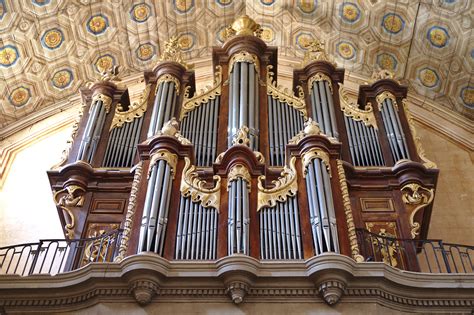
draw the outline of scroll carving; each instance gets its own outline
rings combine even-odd
[[[180,121],[187,115],[187,113],[193,110],[203,104],[207,103],[209,100],[214,99],[221,94],[222,90],[222,66],[216,66],[216,71],[215,73],[213,86],[208,86],[203,90],[201,90],[199,94],[191,98],[188,97],[190,87],[185,87],[185,93],[184,97],[183,104],[180,115]]]
[[[405,204],[410,205],[415,207],[411,212],[409,218],[409,222],[411,230],[411,237],[414,238],[419,235],[420,223],[418,222],[414,222],[414,218],[417,212],[423,208],[431,204],[434,198],[434,189],[428,189],[416,183],[410,183],[401,188],[402,193],[403,191],[402,199]]]
[[[313,148],[308,151],[304,153],[303,152],[302,159],[304,170],[304,177],[306,177],[307,173],[307,168],[309,164],[312,160],[317,158],[322,160],[326,167],[330,177],[333,175],[331,175],[330,166],[330,161],[329,154],[326,152],[318,148]]]
[[[271,65],[267,65],[267,94],[271,96],[275,99],[280,100],[281,102],[285,102],[290,106],[301,112],[306,119],[307,113],[303,90],[301,86],[297,86],[299,96],[292,95],[292,93],[280,86],[277,86],[276,82],[273,81],[273,77],[274,73],[270,70],[274,67]]]
[[[84,196],[85,190],[81,187],[77,185],[70,185],[65,188],[55,192],[53,198],[57,206],[61,208],[68,217],[69,223],[65,223],[66,237],[72,239],[74,236],[75,221],[75,217],[73,212],[73,208],[79,207],[83,206],[85,198]]]
[[[332,81],[331,78],[325,74],[319,72],[314,75],[308,80],[308,92],[309,90],[311,95],[312,91],[312,88],[313,82],[324,81],[328,82],[329,87],[332,95],[333,91]]]
[[[147,110],[147,106],[149,94],[151,88],[149,83],[145,89],[141,97],[139,102],[134,102],[127,111],[120,111],[119,105],[117,106],[109,131],[113,130],[115,128],[122,127],[124,123],[128,123],[133,121],[134,119],[142,117]]]
[[[376,102],[377,100],[379,110],[381,110],[383,106],[383,103],[386,99],[390,99],[391,100],[393,105],[398,112],[398,105],[396,99],[396,97],[390,92],[386,91],[381,93],[376,96]]]
[[[180,91],[180,83],[179,79],[172,75],[168,74],[164,74],[159,77],[156,84],[155,93],[156,95],[159,85],[162,83],[166,82],[170,82],[174,83],[174,87],[176,91],[176,94],[179,95]]]
[[[339,180],[342,196],[344,209],[348,230],[348,234],[351,252],[353,259],[357,262],[364,262],[364,257],[360,254],[355,227],[351,205],[347,184],[347,182],[344,170],[342,161],[337,159],[337,164]]]
[[[291,197],[296,195],[298,188],[297,177],[297,173],[295,165],[296,161],[296,157],[292,156],[290,160],[289,167],[285,166],[282,172],[280,177],[276,180],[272,181],[275,187],[268,189],[264,188],[262,183],[263,183],[265,179],[265,175],[259,176],[258,187],[258,200],[257,211],[265,207],[272,207],[276,206],[277,201],[281,203],[286,201],[288,197]]]
[[[102,93],[98,93],[94,95],[92,99],[92,104],[97,101],[102,101],[102,103],[106,110],[106,113],[109,113],[111,108],[112,100],[112,98]],[[89,113],[91,112],[92,106],[90,106]]]
[[[437,168],[437,165],[433,162],[428,159],[425,155],[425,151],[420,140],[420,136],[417,136],[417,132],[415,127],[414,125],[413,118],[408,108],[407,100],[403,98],[402,102],[404,111],[409,125],[413,140],[415,144],[417,152],[420,158],[424,163],[423,164],[427,169]]]
[[[151,172],[153,167],[159,160],[163,160],[167,162],[170,166],[173,179],[175,176],[175,172],[178,160],[178,156],[164,149],[159,149],[151,155],[151,159],[150,161],[148,173],[148,177],[146,178],[150,178]]]
[[[258,75],[259,75],[260,71],[260,63],[258,57],[255,55],[246,51],[242,51],[235,54],[230,58],[229,65],[229,78],[235,63],[240,62],[246,62],[251,63],[255,65],[255,69]]]
[[[205,187],[207,183],[199,178],[195,166],[191,164],[190,158],[185,157],[185,164],[181,181],[180,190],[183,197],[191,197],[192,202],[199,202],[204,207],[212,207],[219,211],[220,201],[221,177],[217,175],[214,175],[213,178],[216,182],[214,187],[209,189]]]
[[[236,164],[231,167],[231,168],[228,174],[227,183],[228,183],[227,190],[229,189],[230,185],[231,182],[237,180],[237,178],[241,178],[247,182],[247,186],[250,193],[250,188],[251,176],[248,170],[244,165],[240,164]]]
[[[143,161],[140,161],[136,166],[134,170],[135,172],[132,184],[124,225],[124,229],[120,243],[118,255],[115,259],[116,262],[123,260],[128,249],[128,245],[130,237],[133,224],[133,219],[135,214],[137,203],[137,199],[139,186],[142,178],[143,168]]]
[[[366,110],[361,110],[357,104],[349,100],[347,93],[342,84],[339,83],[339,91],[341,111],[343,112],[345,116],[349,117],[356,121],[361,121],[367,126],[371,126],[375,129],[378,129],[376,121],[373,110],[372,104],[369,101],[366,105]]]

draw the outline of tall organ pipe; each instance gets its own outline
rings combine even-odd
[[[92,104],[92,108],[88,120],[77,156],[77,160],[82,160],[88,163],[91,163],[96,151],[97,147],[104,125],[106,114],[106,109],[104,104],[102,100],[97,100]]]
[[[312,118],[318,123],[323,133],[329,136],[333,137],[338,138],[338,134],[335,114],[334,105],[331,92],[330,91],[329,83],[324,80],[319,81],[314,81],[312,85],[311,95]]]
[[[155,135],[162,129],[163,125],[173,117],[174,111],[176,107],[177,97],[175,82],[167,81],[162,82],[158,81],[158,85],[157,92],[155,96],[154,104],[147,136],[150,137]]]

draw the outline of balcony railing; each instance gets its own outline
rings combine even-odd
[[[366,259],[366,261],[383,262],[393,267],[404,270],[417,272],[434,273],[474,273],[474,246],[469,246],[445,243],[439,240],[399,239],[380,235],[372,233],[364,229],[357,229],[357,235],[362,254]]]
[[[59,239],[41,240],[36,243],[29,243],[10,246],[0,248],[0,274],[16,274],[24,276],[36,274],[57,274],[73,270],[83,266],[91,262],[108,262],[113,261],[119,246],[122,230],[114,230],[114,231],[92,238],[70,240],[68,239]]]

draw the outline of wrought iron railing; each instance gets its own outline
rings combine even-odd
[[[474,246],[469,246],[446,243],[440,240],[399,239],[372,233],[364,229],[357,229],[357,233],[358,241],[362,254],[367,261],[384,262],[393,267],[409,271],[432,273],[474,273]]]
[[[70,239],[61,239],[41,240],[36,243],[28,243],[4,247],[0,247],[0,274],[16,274],[24,276],[35,274],[55,274],[70,271],[81,267],[91,262],[108,262],[113,260],[117,253],[119,246],[122,233],[122,230],[115,230],[108,233],[92,238],[68,240]]]

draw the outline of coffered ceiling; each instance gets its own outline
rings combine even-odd
[[[120,65],[124,75],[150,70],[155,65],[167,39],[173,35],[177,35],[187,59],[211,57],[211,46],[221,45],[223,29],[238,16],[245,13],[261,24],[264,30],[263,38],[270,46],[278,46],[280,56],[302,58],[306,43],[314,37],[325,40],[327,50],[346,71],[362,77],[370,77],[375,68],[391,69],[402,82],[409,85],[410,92],[470,119],[474,119],[474,83],[473,79],[474,59],[474,11],[471,0],[333,0],[169,0],[165,1],[133,0],[90,1],[86,0],[0,0],[0,129],[43,109],[52,107],[78,93],[78,89],[87,82],[95,80],[100,70]]]

